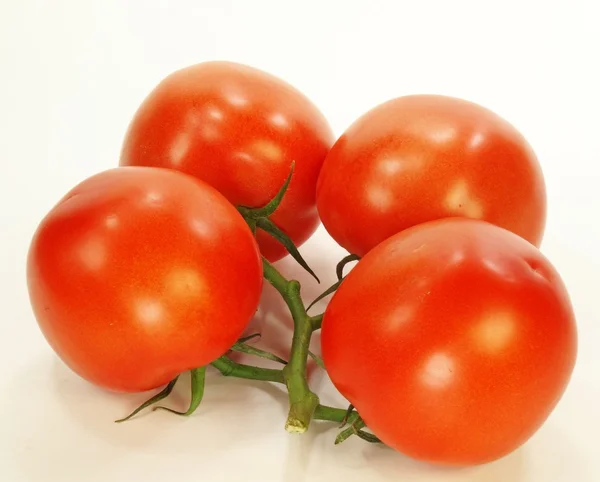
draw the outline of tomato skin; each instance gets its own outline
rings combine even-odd
[[[446,465],[469,465],[487,462],[508,454],[527,440],[544,422],[564,392],[574,367],[577,349],[577,332],[570,299],[558,274],[549,262],[535,247],[513,233],[485,222],[460,218],[433,221],[396,234],[369,252],[348,275],[327,308],[322,325],[322,355],[332,382],[356,408],[370,429],[388,445],[416,459]]]
[[[317,205],[322,222],[333,238],[348,251],[361,256],[390,236],[413,225],[445,217],[465,217],[481,219],[513,231],[539,247],[542,240],[546,215],[546,198],[543,174],[532,148],[513,126],[489,110],[476,104],[455,98],[431,95],[414,95],[394,99],[375,107],[352,124],[334,145],[324,163],[317,185]]]
[[[212,185],[237,206],[259,207],[271,200],[282,186],[290,171],[291,163],[295,160],[295,173],[285,197],[272,219],[299,246],[310,237],[319,224],[315,195],[317,179],[324,159],[334,140],[332,130],[321,112],[300,92],[282,80],[254,68],[230,62],[206,62],[185,68],[169,75],[152,91],[139,108],[130,125],[122,147],[121,165],[140,165],[171,168],[190,174]],[[260,251],[272,262],[288,254],[284,247],[265,233],[258,232]]]
[[[30,298],[37,321],[49,344],[71,369],[92,383],[115,391],[134,392],[160,387],[183,371],[205,365],[226,352],[242,333],[258,306],[262,285],[262,266],[257,244],[248,226],[230,203],[212,187],[189,176],[165,169],[130,167],[106,171],[85,180],[68,193],[43,219],[33,238],[28,255],[27,274]]]

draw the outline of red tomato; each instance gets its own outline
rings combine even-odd
[[[326,310],[322,326],[322,355],[332,381],[356,408],[368,426],[383,441],[397,450],[415,458],[440,464],[467,465],[487,462],[507,454],[525,442],[543,423],[559,400],[568,383],[576,360],[577,338],[574,316],[568,294],[558,274],[546,258],[532,245],[509,231],[481,221],[456,218],[435,221],[415,227],[393,236],[369,252],[348,275]]]
[[[185,68],[168,76],[149,94],[133,118],[124,142],[120,165],[141,165],[171,168],[193,175],[215,187],[235,205],[257,207],[266,204],[278,191],[290,172],[291,164],[295,160],[295,172],[286,196],[272,219],[298,246],[308,239],[319,224],[315,198],[316,184],[321,165],[334,139],[331,129],[323,115],[304,95],[282,80],[248,66],[225,62],[207,62]],[[267,234],[258,232],[258,240],[262,253],[272,262],[286,255],[286,249]]]
[[[183,371],[208,364],[228,350],[242,333],[258,306],[262,283],[262,265],[257,245],[249,228],[233,206],[212,187],[188,176],[164,169],[135,167],[109,170],[85,180],[64,197],[41,222],[30,247],[27,270],[29,293],[36,318],[50,345],[71,369],[94,384],[118,391],[141,391],[161,386]]]
[[[355,122],[334,145],[324,163],[317,186],[317,205],[324,226],[334,239],[350,252],[361,256],[390,236],[406,228],[431,220],[448,217],[465,217],[481,219],[513,231],[539,247],[545,226],[546,198],[543,176],[536,157],[528,143],[514,127],[491,111],[470,102],[444,96],[414,95],[391,100],[369,111]]]

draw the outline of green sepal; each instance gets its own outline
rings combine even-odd
[[[257,227],[269,234],[284,246],[292,257],[310,274],[314,277],[316,281],[320,283],[320,280],[304,259],[289,236],[282,231],[278,226],[269,219],[264,217],[257,220]]]
[[[121,419],[115,421],[115,423],[121,423],[126,421],[132,418],[138,413],[148,407],[168,397],[172,391],[179,377],[177,377],[167,384],[163,390],[152,397],[146,401],[137,408],[127,416]]]
[[[199,406],[203,398],[205,386],[206,367],[200,367],[190,371],[191,377],[191,401],[188,410],[184,412],[177,411],[163,406],[158,406],[153,408],[153,411],[158,410],[165,410],[171,413],[182,416],[188,416],[194,413],[194,412]]]

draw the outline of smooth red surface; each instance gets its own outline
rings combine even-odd
[[[39,325],[51,346],[69,367],[92,383],[117,391],[141,391],[161,386],[183,371],[205,365],[226,352],[242,333],[258,306],[262,284],[262,266],[257,245],[250,230],[232,205],[212,187],[191,177],[164,169],[132,167],[105,171],[82,182],[63,198],[41,222],[30,247],[27,270],[30,298]]]
[[[298,247],[311,236],[319,224],[315,198],[316,183],[322,163],[334,140],[332,131],[323,115],[302,93],[280,79],[254,68],[229,62],[206,62],[179,70],[165,78],[146,98],[132,120],[122,148],[121,165],[141,165],[172,168],[193,175],[215,187],[235,205],[257,207],[266,204],[279,191],[290,171],[291,163],[295,160],[295,172],[284,200],[272,218],[292,239]],[[258,232],[260,250],[273,262],[287,253],[283,246],[266,234]]]
[[[458,218],[431,222],[407,230],[392,237],[369,252],[348,275],[327,308],[322,325],[322,355],[332,381],[356,408],[371,430],[387,444],[411,457],[440,464],[467,465],[487,462],[509,453],[526,441],[544,422],[565,390],[576,360],[577,338],[574,316],[567,292],[558,274],[549,262],[534,246],[508,231],[484,222]]]
[[[427,95],[416,95],[397,98],[375,107],[353,123],[334,145],[324,163],[317,186],[317,205],[322,222],[333,238],[348,251],[361,256],[390,236],[411,226],[435,219],[459,216],[485,220],[514,232],[539,247],[545,226],[546,200],[544,179],[535,154],[523,136],[510,124],[492,112],[476,104],[450,97]]]

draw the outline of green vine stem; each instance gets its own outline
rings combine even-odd
[[[215,368],[224,376],[229,376],[234,378],[238,378],[272,382],[286,384],[283,371],[284,370],[264,368],[238,363],[233,361],[226,356],[222,356],[211,364]],[[359,418],[357,412],[353,411],[349,414],[347,409],[336,408],[319,404],[313,410],[312,417],[314,420],[335,422],[336,423],[352,424]]]
[[[311,318],[306,311],[300,293],[300,283],[295,280],[288,280],[275,269],[267,260],[263,258],[263,270],[265,279],[279,292],[289,308],[293,319],[294,325],[290,359],[288,363],[283,369],[283,376],[288,389],[290,406],[288,416],[285,427],[288,432],[297,433],[305,433],[309,426],[319,402],[318,396],[310,390],[307,379],[306,370],[309,353],[309,345],[314,326],[319,324],[319,317]]]
[[[318,331],[321,327],[322,322],[324,314],[321,314],[310,317],[311,322],[313,331]]]
[[[254,366],[238,363],[230,359],[226,356],[222,356],[210,364],[215,368],[224,376],[229,376],[237,378],[249,379],[254,380],[267,381],[284,384],[285,382],[282,369],[276,369],[262,368]]]
[[[353,424],[358,418],[358,412],[352,411],[349,415],[346,409],[335,408],[323,405],[318,405],[314,413],[313,418],[316,420],[328,421],[335,422],[341,424],[347,424],[345,423]]]

